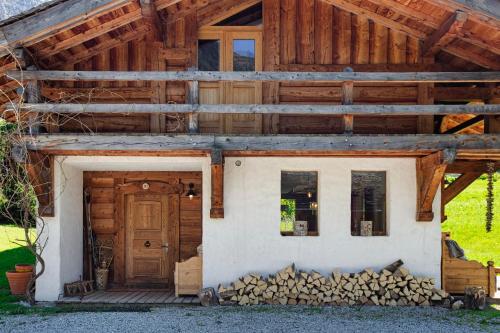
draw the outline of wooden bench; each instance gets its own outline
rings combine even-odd
[[[482,286],[488,295],[493,298],[497,289],[496,282],[496,274],[500,272],[500,268],[495,268],[493,261],[489,261],[487,266],[473,260],[464,260],[450,257],[448,248],[445,241],[450,235],[449,231],[442,233],[442,261],[441,265],[442,279],[442,289],[452,294],[464,294],[465,287]]]

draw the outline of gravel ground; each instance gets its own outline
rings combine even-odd
[[[470,312],[449,310],[438,308],[390,308],[368,307],[357,308],[337,307],[326,307],[322,308],[263,306],[247,308],[229,307],[221,307],[205,308],[192,306],[188,307],[179,307],[172,306],[164,308],[156,308],[148,312],[85,312],[42,316],[38,315],[28,316],[4,316],[0,318],[0,332],[7,332],[159,332],[329,332],[451,332],[455,333],[466,332],[500,332],[500,317],[486,319]]]

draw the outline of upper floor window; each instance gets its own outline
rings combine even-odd
[[[281,176],[281,215],[280,232],[282,236],[318,236],[318,195],[317,191],[318,177],[318,172],[304,172],[282,171]]]
[[[205,40],[198,40],[198,67],[200,71],[220,71],[220,41],[216,39],[207,39]]]
[[[255,71],[255,40],[251,39],[233,39],[233,71]]]
[[[352,171],[351,200],[351,234],[354,236],[382,236],[387,235],[386,220],[386,172],[376,172]]]

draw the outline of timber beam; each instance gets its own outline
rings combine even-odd
[[[443,208],[447,204],[452,200],[464,190],[478,178],[484,173],[480,172],[469,172],[463,174],[458,178],[446,187],[442,189],[442,195],[441,199]]]
[[[451,15],[436,31],[423,42],[422,53],[426,56],[433,56],[438,53],[441,49],[451,43],[460,33],[463,26],[467,19],[467,14],[461,11],[457,11]]]
[[[53,71],[49,70],[31,71],[25,71],[9,70],[7,75],[18,80],[76,81],[204,81],[208,82],[229,81],[237,82],[248,81],[278,82],[296,81],[319,82],[344,82],[348,81],[359,82],[373,82],[386,83],[390,82],[411,83],[425,82],[432,83],[461,82],[500,82],[500,72],[491,71],[487,72],[268,72],[222,72],[200,71]]]
[[[446,173],[455,174],[461,174],[478,172],[481,173],[487,173],[488,169],[487,168],[487,161],[469,161],[457,160],[452,164],[448,165]],[[495,170],[500,170],[500,161],[496,161]]]
[[[46,103],[28,103],[20,105],[25,112],[78,114],[83,113],[149,114],[162,113],[186,113],[190,114],[207,113],[230,114],[286,114],[329,115],[379,115],[383,116],[402,115],[433,115],[466,114],[495,115],[500,113],[500,104],[491,104],[481,105],[477,104],[463,105],[371,105],[326,105],[268,104],[149,104],[72,104],[56,103],[52,104]],[[197,80],[188,83],[188,103],[198,103],[197,91]],[[7,111],[13,107],[7,103],[5,107]],[[195,132],[197,125],[193,123],[192,127]]]
[[[211,202],[210,217],[214,219],[220,219],[224,218],[224,190],[223,192],[224,184],[224,157],[221,149],[215,149],[211,151]]]
[[[452,149],[445,149],[445,150],[434,153],[424,157],[418,158],[416,162],[417,184],[417,211],[416,220],[420,222],[429,222],[434,219],[434,215],[432,207],[435,196],[444,176],[447,165],[453,163],[456,157],[456,151]]]
[[[53,134],[25,137],[28,149],[33,150],[45,151],[64,155],[72,152],[85,153],[104,151],[130,152],[134,151],[143,153],[150,152],[209,152],[214,149],[261,154],[274,153],[294,154],[303,152],[310,154],[314,153],[335,154],[365,154],[408,156],[418,156],[427,155],[436,151],[446,149],[455,149],[462,155],[474,154],[478,155],[485,154],[491,156],[500,154],[500,134],[470,135],[436,135],[432,134],[410,135],[268,135],[264,136],[236,135],[232,136],[220,135],[187,135],[183,134],[165,135],[75,135]]]
[[[444,134],[452,134],[459,133],[470,128],[471,127],[478,125],[480,122],[484,121],[484,115],[478,115],[474,117],[463,122],[456,126],[445,131]]]
[[[0,48],[3,47],[0,51],[0,56],[8,54],[8,48],[14,48],[20,45],[29,46],[49,37],[55,33],[72,28],[79,25],[84,21],[93,17],[104,14],[130,4],[130,0],[90,0],[86,1],[76,0],[69,0],[51,7],[22,19],[6,25],[0,28],[0,36],[4,35],[0,40]]]

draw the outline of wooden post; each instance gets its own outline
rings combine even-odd
[[[484,131],[485,133],[494,134],[500,133],[500,115],[489,115],[485,117]],[[500,98],[493,98],[488,101],[488,104],[500,104]]]
[[[490,298],[494,298],[496,293],[496,270],[494,266],[494,262],[493,261],[489,261],[487,262],[488,268],[488,294]]]
[[[264,71],[274,71],[276,66],[280,64],[280,1],[272,0],[262,0],[263,12],[263,25],[264,29],[263,38],[263,47],[265,51],[263,55],[263,67]],[[263,103],[266,104],[280,104],[279,97],[280,82],[265,82],[262,87]],[[279,130],[279,114],[269,114],[263,116],[263,134],[278,134]]]
[[[198,81],[187,81],[187,103],[196,105],[199,104],[199,86]],[[190,113],[188,116],[188,132],[192,134],[199,133],[199,122],[197,113]],[[187,71],[195,71],[197,68],[191,68]]]
[[[33,80],[27,82],[25,89],[25,100],[29,103],[37,103],[41,102],[41,97],[40,86],[39,81]],[[41,120],[38,113],[35,113],[30,116],[28,121],[29,131],[29,135],[36,135],[40,133],[40,122]],[[30,70],[34,70],[37,68],[33,66],[30,66],[26,69]]]
[[[223,192],[224,182],[224,158],[221,149],[214,149],[211,153],[211,204],[210,217],[214,219],[224,218],[224,196]]]
[[[342,83],[342,92],[341,101],[342,105],[353,105],[353,93],[354,81],[346,81]],[[343,128],[345,134],[353,134],[353,115],[343,115]],[[353,72],[353,68],[348,67],[344,69],[344,72]]]

